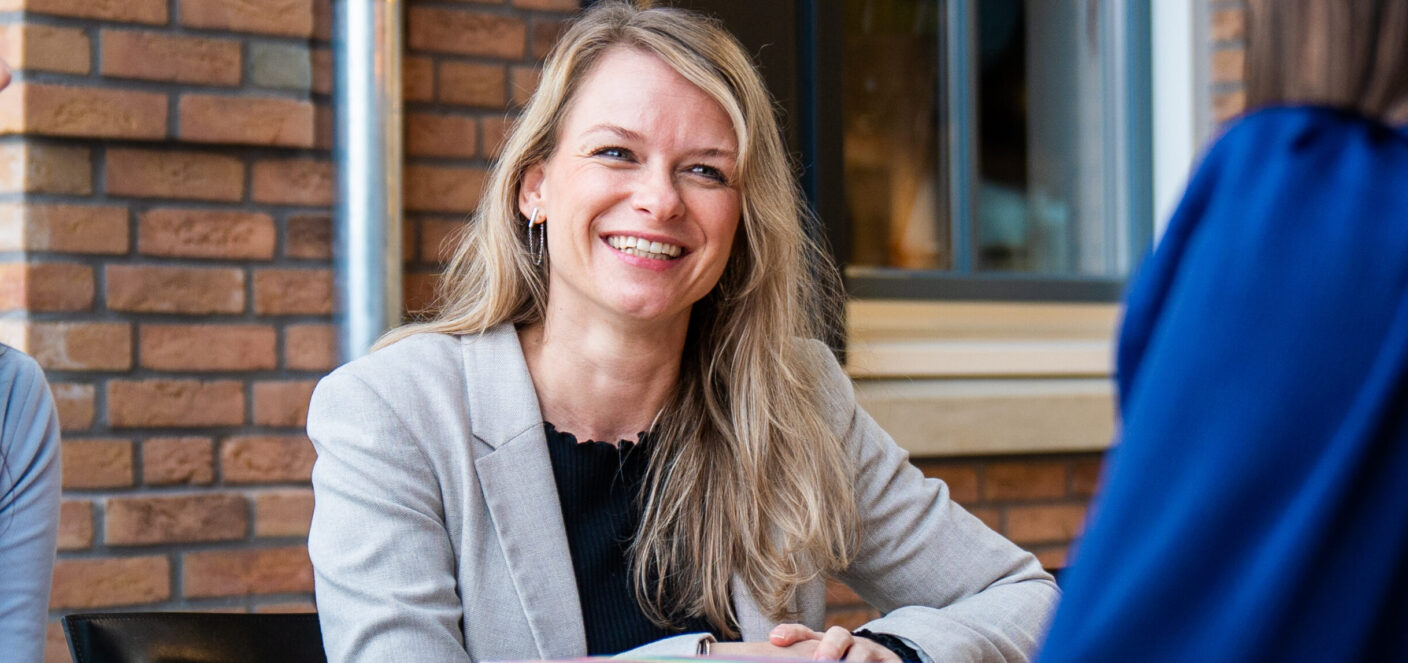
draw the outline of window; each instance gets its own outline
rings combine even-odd
[[[1151,239],[1148,0],[683,0],[672,2],[718,14],[754,53],[784,109],[790,137],[804,167],[804,181],[847,278],[851,295],[864,299],[1115,301],[1126,276]]]
[[[845,271],[852,293],[863,298],[1111,300],[1148,241],[1152,221],[1148,199],[1147,4],[1104,0],[843,0],[840,19],[841,176],[845,185],[843,249]]]

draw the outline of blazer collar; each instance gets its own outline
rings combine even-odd
[[[588,652],[578,589],[552,468],[542,428],[540,424],[505,442],[494,451],[475,460],[475,468],[496,534],[540,658],[555,659],[583,656]]]
[[[466,395],[474,436],[494,450],[474,461],[483,496],[540,658],[546,659],[582,656],[588,652],[574,571],[536,393],[514,327],[506,323],[480,334],[460,337],[468,387]]]
[[[476,335],[459,336],[466,379],[466,398],[475,436],[495,450],[535,426],[542,428],[541,411],[516,330],[512,324],[502,324]]]

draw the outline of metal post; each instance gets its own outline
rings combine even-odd
[[[948,109],[947,126],[940,129],[948,133],[948,170],[950,193],[950,217],[952,245],[950,270],[960,275],[969,274],[977,269],[972,258],[977,246],[976,200],[975,195],[980,175],[977,143],[979,134],[977,56],[977,0],[948,0],[946,10],[946,94]]]
[[[334,232],[338,299],[340,352],[343,362],[362,356],[382,333],[400,323],[402,292],[402,237],[401,224],[402,148],[401,67],[403,6],[401,0],[347,0],[334,3],[335,119],[338,199]]]

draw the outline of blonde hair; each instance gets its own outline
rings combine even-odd
[[[568,29],[549,56],[536,91],[508,139],[479,206],[446,270],[434,320],[393,330],[378,343],[380,347],[417,333],[477,334],[502,323],[534,324],[542,319],[547,297],[544,269],[534,264],[523,230],[527,221],[516,208],[524,172],[554,153],[560,122],[576,91],[602,54],[613,48],[635,48],[657,56],[717,101],[730,117],[737,134],[741,219],[729,262],[714,289],[693,307],[677,385],[654,429],[654,448],[641,495],[642,520],[631,553],[635,591],[645,613],[662,626],[687,616],[702,616],[726,634],[737,635],[729,581],[736,575],[765,613],[780,621],[791,616],[799,586],[850,564],[858,527],[850,464],[840,436],[830,425],[818,390],[831,360],[798,340],[824,337],[826,321],[840,319],[839,277],[823,250],[805,229],[809,218],[789,165],[771,100],[753,64],[736,40],[713,20],[674,8],[639,9],[616,1],[591,8]]]

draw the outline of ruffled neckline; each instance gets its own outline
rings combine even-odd
[[[574,434],[557,429],[552,423],[544,421],[545,436],[550,440],[557,440],[564,444],[569,444],[585,453],[600,453],[608,451],[619,453],[623,456],[638,447],[643,449],[647,447],[651,438],[648,432],[641,432],[637,434],[637,439],[633,441],[624,439],[614,443],[594,440],[579,441]]]

